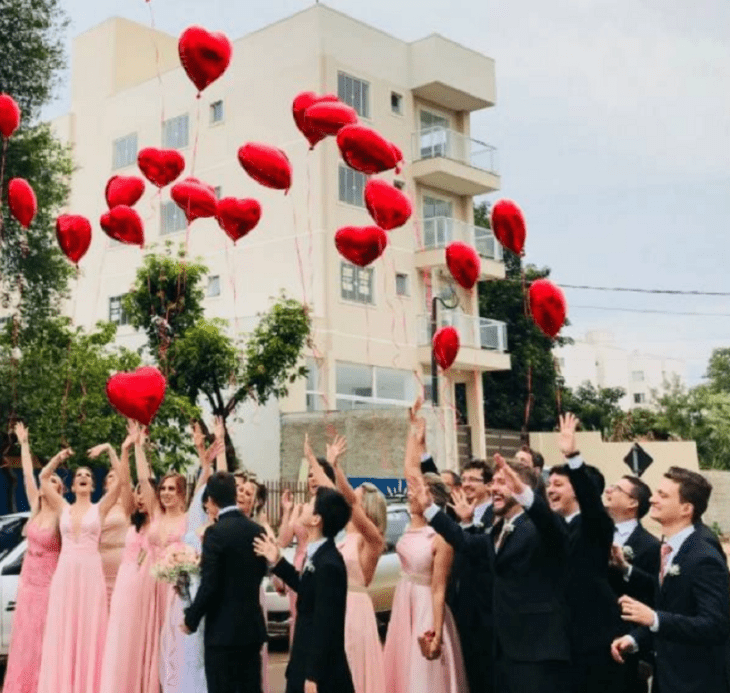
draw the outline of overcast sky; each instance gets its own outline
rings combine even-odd
[[[549,266],[556,283],[730,292],[730,4],[725,0],[507,0],[452,0],[448,3],[432,0],[329,0],[326,4],[407,41],[436,32],[496,59],[497,107],[473,116],[471,135],[498,147],[503,188],[496,197],[511,197],[521,205],[528,220],[527,261]],[[730,346],[730,298],[681,297],[566,290],[573,337],[592,329],[610,329],[625,347],[686,358],[691,383],[700,380],[713,347]],[[153,9],[155,26],[176,35],[196,22],[211,30],[224,30],[233,39],[312,5],[306,0],[109,0],[61,0],[72,20],[69,38],[116,14],[149,25]],[[64,89],[46,115],[53,116],[68,110],[68,95]],[[666,311],[673,314],[615,311],[619,309]]]

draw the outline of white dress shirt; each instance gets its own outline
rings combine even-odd
[[[638,525],[638,519],[631,519],[616,524],[615,527],[613,543],[621,547],[623,547],[630,536]]]
[[[238,506],[236,505],[230,505],[232,506],[227,506],[218,510],[218,517],[220,518],[221,515],[231,512],[235,510],[239,510]]]

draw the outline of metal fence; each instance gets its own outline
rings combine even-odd
[[[294,497],[294,503],[306,503],[309,499],[307,483],[291,482],[276,480],[263,482],[267,490],[267,502],[265,506],[265,510],[269,523],[274,530],[278,531],[282,516],[281,499],[285,491],[291,491]]]

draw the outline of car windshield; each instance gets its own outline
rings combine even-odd
[[[386,533],[386,546],[388,551],[393,551],[397,542],[404,532],[410,521],[409,513],[404,509],[389,509]]]
[[[28,519],[28,517],[22,517],[0,518],[0,559],[1,560],[23,540],[22,531]]]

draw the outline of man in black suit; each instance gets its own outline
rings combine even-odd
[[[632,633],[616,639],[610,648],[614,657],[619,663],[627,652],[653,650],[656,656],[653,690],[663,693],[728,693],[725,656],[730,632],[730,578],[725,560],[696,527],[707,507],[711,491],[710,483],[699,473],[673,466],[665,475],[651,499],[651,517],[662,525],[665,540],[661,548],[661,562],[658,576],[655,609],[628,596],[620,597],[623,619],[638,626]]]
[[[477,556],[455,551],[446,600],[454,616],[461,643],[467,677],[470,691],[489,693],[493,690],[493,656],[492,573],[487,555]],[[465,531],[471,534],[483,534],[491,528],[493,519],[490,490],[493,473],[485,461],[473,460],[462,469],[462,489],[454,491],[452,495],[455,510]]]
[[[257,552],[266,558],[273,567],[273,572],[297,593],[297,617],[290,659],[286,672],[287,682],[286,693],[353,693],[354,689],[345,651],[345,613],[347,597],[347,574],[344,561],[333,540],[350,519],[351,510],[344,497],[332,488],[319,487],[314,498],[304,508],[300,521],[308,530],[307,558],[301,574],[283,558],[279,559],[279,549],[272,537],[260,537],[255,542]]]
[[[478,558],[486,557],[493,572],[493,607],[495,670],[494,689],[502,693],[564,693],[569,680],[569,644],[567,624],[567,609],[564,601],[566,533],[561,521],[534,490],[538,482],[536,472],[524,465],[508,465],[501,456],[495,455],[496,468],[492,483],[493,513],[498,520],[489,533],[468,533],[433,504],[425,484],[415,493],[415,500],[423,509],[425,518],[457,551]]]
[[[207,483],[209,501],[219,508],[217,523],[207,529],[203,541],[201,561],[201,582],[192,605],[185,610],[184,632],[190,633],[196,630],[202,618],[206,617],[204,637],[206,679],[209,693],[261,693],[261,648],[266,639],[266,627],[259,596],[260,585],[266,573],[266,562],[254,554],[253,541],[262,533],[262,528],[244,515],[236,506],[236,488],[234,476],[226,472],[215,472]]]

